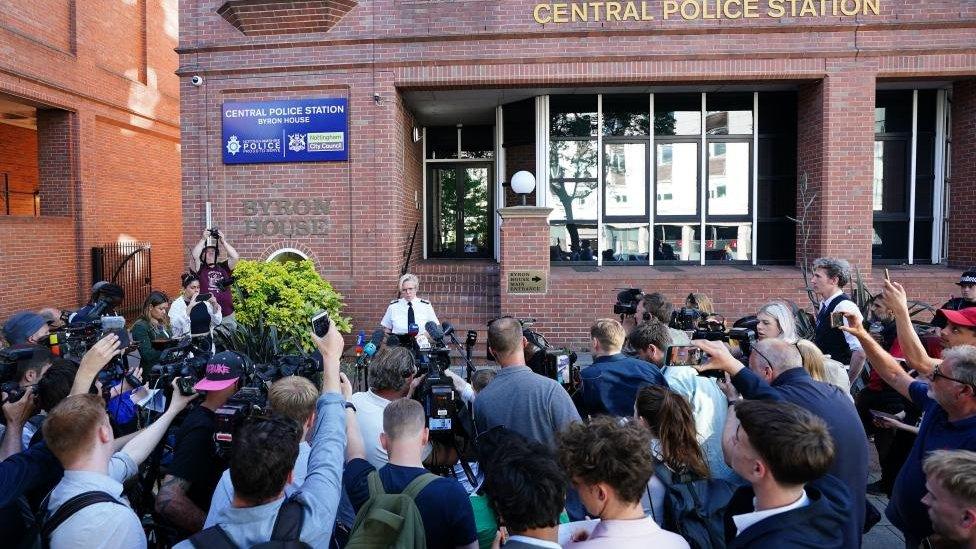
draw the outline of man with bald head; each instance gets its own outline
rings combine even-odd
[[[526,364],[524,350],[528,343],[523,335],[521,323],[517,319],[504,317],[491,322],[488,331],[488,346],[501,368],[494,380],[479,393],[474,409],[475,426],[478,432],[483,433],[494,427],[502,426],[518,433],[528,439],[555,448],[555,435],[569,423],[581,421],[580,416],[569,396],[560,384],[554,380],[535,373]]]
[[[854,519],[845,523],[844,547],[860,547],[866,507],[865,497],[868,471],[868,454],[867,437],[851,399],[836,386],[814,380],[802,366],[802,358],[795,345],[780,339],[768,338],[752,344],[748,368],[732,356],[727,346],[722,342],[694,341],[693,344],[704,350],[710,357],[709,362],[701,368],[722,370],[729,374],[736,389],[747,399],[785,401],[798,405],[824,420],[835,442],[836,454],[829,473],[842,481],[850,491],[851,507],[848,514]]]

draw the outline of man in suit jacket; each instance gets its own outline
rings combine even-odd
[[[752,344],[748,369],[732,356],[722,342],[694,342],[711,356],[710,363],[703,367],[724,370],[730,374],[734,386],[745,399],[786,401],[800,406],[825,422],[835,443],[835,456],[828,473],[839,479],[850,491],[850,519],[844,524],[845,548],[860,548],[865,515],[868,456],[867,438],[851,399],[835,386],[812,379],[802,365],[802,359],[795,345],[780,339],[769,338]]]
[[[736,491],[726,510],[726,536],[728,549],[749,548],[809,548],[826,549],[847,547],[842,526],[847,520],[849,501],[846,490],[839,480],[826,474],[834,455],[835,445],[824,421],[798,406],[785,402],[759,401],[742,401],[737,403],[727,422],[726,458],[732,468],[751,485]]]

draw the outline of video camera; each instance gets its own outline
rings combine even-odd
[[[263,413],[267,407],[267,391],[260,386],[251,385],[243,387],[236,393],[222,406],[215,410],[215,419],[216,425],[214,439],[217,455],[224,459],[229,459],[234,436],[245,420],[253,415]]]
[[[617,299],[613,309],[614,314],[625,316],[632,316],[636,315],[637,308],[644,295],[643,291],[638,288],[630,288],[620,291],[617,295]]]
[[[19,345],[17,346],[0,349],[0,390],[7,395],[3,402],[13,403],[18,401],[30,391],[36,392],[36,386],[22,388],[17,378],[18,364],[23,361],[28,361],[33,358],[35,347],[30,345]]]
[[[131,351],[137,347],[130,339],[127,331],[125,318],[121,316],[102,316],[87,319],[75,320],[69,325],[55,332],[51,332],[46,340],[41,342],[51,348],[52,354],[78,363],[91,347],[101,339],[110,333],[118,336],[120,350]]]
[[[205,376],[206,364],[211,355],[210,350],[200,348],[192,338],[184,337],[175,345],[163,349],[158,363],[154,365],[148,374],[154,386],[169,387],[174,378],[183,378],[182,384],[190,387],[189,391],[181,386],[181,392],[187,395],[192,394],[192,385]]]
[[[461,427],[458,416],[460,398],[450,377],[446,375],[447,369],[451,367],[450,351],[445,341],[445,331],[442,326],[451,326],[445,322],[441,327],[430,320],[424,328],[431,341],[429,345],[424,345],[422,339],[415,338],[414,352],[418,375],[425,375],[424,383],[415,396],[424,407],[428,427],[434,440],[444,440],[453,436]]]
[[[267,365],[255,366],[255,376],[267,383],[272,383],[284,377],[295,375],[304,377],[317,385],[321,382],[320,377],[323,371],[323,365],[310,356],[299,354],[278,356],[273,363]]]
[[[553,347],[542,334],[530,328],[536,321],[533,317],[523,319],[516,319],[521,324],[523,337],[528,341],[528,345],[525,349],[526,365],[536,373],[552,379],[560,383],[569,394],[574,394],[580,386],[580,368],[576,366],[577,354],[569,349]],[[495,358],[489,349],[487,353],[487,359],[495,362]]]

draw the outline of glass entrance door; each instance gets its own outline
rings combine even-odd
[[[428,257],[449,258],[490,258],[493,250],[493,220],[492,163],[457,163],[428,165],[428,205],[427,209]]]

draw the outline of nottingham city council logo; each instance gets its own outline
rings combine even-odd
[[[288,149],[294,152],[300,152],[306,150],[305,135],[300,133],[292,134],[288,136],[289,140]]]
[[[229,139],[226,145],[227,151],[232,155],[236,155],[241,149],[241,145],[236,135],[232,135]]]

